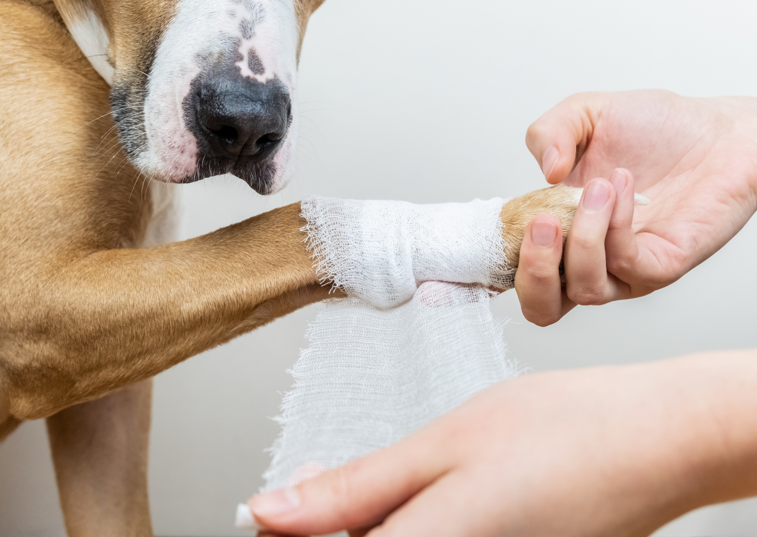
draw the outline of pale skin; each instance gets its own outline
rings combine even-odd
[[[265,527],[283,534],[320,535],[349,528],[352,535],[393,536],[645,536],[688,511],[706,505],[757,495],[757,350],[691,356],[650,364],[535,374],[492,387],[409,438],[389,448],[291,488],[250,499],[250,508]],[[521,248],[516,287],[526,318],[539,325],[553,324],[577,304],[594,305],[641,296],[670,284],[713,254],[742,228],[757,208],[757,98],[688,99],[666,92],[631,92],[615,94],[584,94],[571,97],[543,116],[529,130],[527,143],[549,181],[587,187],[565,245],[566,288],[560,285],[559,264],[563,249],[559,223],[551,216],[538,216],[530,222]],[[633,190],[652,199],[651,206],[633,209]]]
[[[566,287],[562,293],[556,267],[562,252],[562,241],[550,240],[558,223],[550,216],[534,218],[523,242],[516,287],[526,319],[543,326],[554,323],[576,305],[594,305],[643,296],[671,284],[717,251],[744,226],[757,208],[757,99],[745,97],[700,99],[686,98],[664,91],[639,91],[619,93],[590,93],[571,96],[536,121],[528,130],[527,144],[549,182],[588,187],[577,213],[565,248]],[[652,199],[651,205],[634,209],[633,191]],[[537,245],[533,239],[537,234],[541,239]]]

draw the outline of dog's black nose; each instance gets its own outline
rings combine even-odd
[[[209,157],[238,161],[242,159],[260,163],[274,154],[285,137],[291,120],[291,101],[287,87],[277,80],[261,83],[238,76],[230,78],[216,76],[204,81],[195,94],[195,109],[199,133],[204,140]]]

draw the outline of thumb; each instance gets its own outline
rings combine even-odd
[[[326,534],[349,529],[370,527],[379,523],[389,514],[444,473],[446,467],[435,453],[440,451],[417,435],[395,445],[336,469],[325,472],[317,477],[292,487],[253,497],[248,503],[251,510],[259,524],[268,531],[299,535]]]
[[[528,128],[526,139],[527,146],[539,164],[548,182],[552,184],[560,183],[566,179],[587,148],[592,138],[599,105],[599,94],[589,93],[575,94],[563,101],[543,115]]]

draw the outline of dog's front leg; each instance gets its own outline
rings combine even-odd
[[[68,407],[100,397],[115,390],[153,376],[183,360],[240,335],[307,304],[328,297],[329,287],[322,287],[305,244],[299,204],[293,204],[195,239],[147,249],[70,250],[42,260],[35,268],[34,277],[19,278],[18,286],[7,289],[16,305],[0,339],[0,348],[14,349],[0,364],[0,382],[9,397],[11,414],[20,419],[44,418]]]
[[[151,537],[152,533],[147,494],[147,457],[151,406],[152,380],[147,380],[110,394],[100,399],[70,407],[46,419],[47,426],[68,537]]]

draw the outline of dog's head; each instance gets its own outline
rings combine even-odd
[[[263,195],[280,189],[288,178],[297,131],[296,88],[299,51],[309,17],[324,0],[55,0],[60,12],[77,43],[101,75],[111,84],[112,110],[124,148],[134,165],[148,177],[176,183],[189,182],[224,173],[233,173]]]

